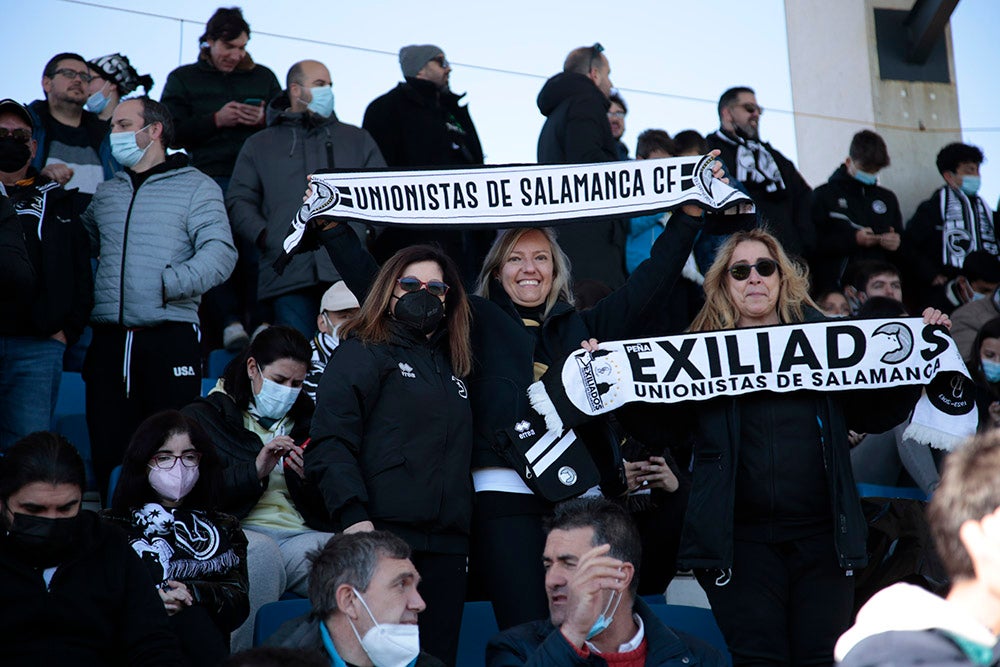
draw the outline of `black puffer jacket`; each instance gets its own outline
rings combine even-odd
[[[856,233],[859,228],[871,228],[875,234],[887,233],[891,228],[897,233],[902,233],[902,220],[898,200],[891,191],[876,185],[865,185],[850,175],[842,164],[831,176],[827,183],[816,188],[812,194],[812,218],[817,232],[817,247],[813,275],[814,287],[834,289],[842,288],[841,277],[849,262],[865,260],[887,261],[902,267],[902,247],[894,252],[888,252],[880,246],[862,247],[857,244]]]
[[[183,408],[182,412],[196,421],[207,431],[225,465],[223,472],[223,502],[221,509],[242,519],[246,517],[262,497],[270,478],[258,479],[255,461],[262,446],[261,438],[244,427],[243,414],[231,397],[221,391],[213,391],[207,397],[201,398]],[[285,479],[293,504],[309,527],[316,531],[332,532],[333,528],[316,487],[301,479],[293,472],[286,472]],[[290,436],[299,446],[307,439],[313,412],[313,401],[303,392],[298,398],[288,414],[295,421]]]
[[[429,341],[414,330],[391,321],[392,340],[386,344],[366,344],[351,336],[335,350],[319,383],[318,403],[311,430],[312,442],[305,452],[306,477],[321,489],[328,510],[343,529],[359,521],[370,520],[380,529],[388,529],[405,539],[415,550],[445,553],[467,553],[472,511],[471,455],[472,451],[472,417],[466,385],[451,369],[447,336],[441,329]]]
[[[491,284],[490,299],[470,295],[474,368],[468,380],[475,429],[472,468],[511,467],[504,455],[507,440],[503,432],[524,418],[542,425],[542,420],[528,403],[527,389],[534,380],[534,363],[536,359],[536,335],[523,324],[521,316],[499,282]],[[651,249],[651,256],[634,271],[625,286],[602,300],[591,310],[579,313],[568,303],[558,302],[542,324],[540,351],[543,356],[557,361],[579,347],[581,341],[593,337],[599,340],[622,340],[630,338],[664,302],[685,262],[701,224],[678,210]],[[345,225],[321,234],[322,242],[350,289],[361,299],[365,296],[378,267]]]
[[[30,303],[33,297],[36,279],[34,268],[27,253],[23,229],[16,212],[6,196],[0,196],[0,261],[0,306],[6,314],[13,308],[20,308]],[[3,334],[8,333],[5,327]]]

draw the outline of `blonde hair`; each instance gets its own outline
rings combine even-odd
[[[556,303],[561,299],[572,305],[573,299],[570,289],[571,268],[569,260],[557,242],[555,232],[550,228],[535,227],[508,229],[502,232],[494,242],[485,259],[477,281],[475,293],[489,300],[492,281],[499,280],[502,270],[514,247],[524,235],[532,231],[537,231],[543,234],[550,244],[553,267],[552,287],[546,298],[543,317],[547,316]]]
[[[809,296],[809,281],[807,269],[790,259],[777,239],[763,228],[733,233],[719,249],[715,261],[705,275],[704,289],[706,297],[706,303],[690,325],[689,331],[698,332],[737,328],[740,314],[730,298],[727,283],[732,257],[738,245],[747,242],[759,242],[767,247],[768,252],[778,265],[779,277],[779,291],[776,309],[779,319],[784,324],[803,320],[803,306],[818,307]]]
[[[436,262],[441,269],[444,282],[450,286],[445,297],[446,316],[444,320],[447,329],[451,363],[454,374],[463,378],[471,372],[473,361],[470,336],[471,322],[471,311],[459,273],[453,261],[436,246],[418,245],[404,248],[391,257],[381,268],[373,283],[357,317],[342,325],[339,334],[342,340],[352,333],[366,344],[385,344],[391,340],[391,332],[389,327],[391,298],[398,278],[402,277],[404,269],[411,264],[426,261]]]

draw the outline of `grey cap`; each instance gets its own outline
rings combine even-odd
[[[402,72],[405,77],[415,77],[420,70],[432,59],[444,53],[443,49],[435,45],[426,44],[424,45],[410,45],[402,47],[399,52],[399,60]]]

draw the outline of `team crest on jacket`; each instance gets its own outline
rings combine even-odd
[[[884,201],[877,199],[872,202],[871,206],[873,211],[877,214],[885,214],[887,211],[887,206]]]
[[[837,203],[839,208],[846,209],[848,208],[847,202],[846,198],[838,198]]]
[[[462,380],[454,375],[452,375],[451,378],[456,384],[458,388],[458,392],[460,397],[468,399],[468,394],[466,386]]]
[[[413,371],[413,367],[408,364],[404,362],[399,362],[398,366],[403,377],[412,378],[416,379],[416,375]]]

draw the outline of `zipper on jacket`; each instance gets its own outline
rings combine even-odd
[[[124,309],[125,287],[125,267],[127,251],[127,239],[131,216],[138,191],[138,187],[133,191],[127,212],[124,226],[120,272],[119,305],[119,325],[124,327]]]

